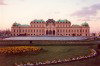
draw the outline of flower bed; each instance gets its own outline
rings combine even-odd
[[[34,52],[35,53],[41,50],[42,48],[37,47],[33,46],[16,46],[12,47],[6,47],[0,48],[0,54],[15,54],[28,52]]]
[[[67,63],[68,62],[80,60],[89,58],[93,57],[98,53],[93,49],[89,50],[91,51],[91,53],[85,56],[80,56],[73,58],[75,57],[66,59],[61,60],[61,59],[49,61],[49,60],[43,62],[39,62],[31,63],[29,62],[25,64],[22,63],[20,64],[15,63],[14,65],[17,66],[32,66],[45,65],[52,64],[63,63]]]

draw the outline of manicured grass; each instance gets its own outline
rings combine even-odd
[[[30,53],[21,54],[15,55],[0,55],[0,66],[13,66],[14,63],[25,63],[30,62],[34,63],[35,62],[39,62],[40,61],[41,62],[49,60],[52,60],[57,59],[55,60],[69,58],[80,56],[87,55],[91,52],[88,50],[90,50],[89,46],[37,46],[43,48],[43,50],[38,54],[33,54],[32,52]]]
[[[100,66],[100,54],[95,57],[82,60],[71,62],[59,64],[49,65],[46,66]]]

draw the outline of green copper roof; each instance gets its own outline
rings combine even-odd
[[[22,24],[24,25],[19,25],[22,26],[30,26],[26,24]]]
[[[85,23],[82,23],[82,26],[89,26],[87,22],[83,22]]]
[[[66,19],[64,20],[59,20],[56,22],[69,22],[69,23],[71,22]]]
[[[13,25],[14,26],[30,26],[26,24],[21,25],[21,24],[15,22]]]
[[[79,26],[81,25],[74,24],[71,26]]]
[[[14,24],[13,22],[13,26],[20,26],[21,24],[15,22]]]
[[[32,21],[35,22],[45,22],[45,21],[41,19],[42,20],[39,20],[36,19]]]

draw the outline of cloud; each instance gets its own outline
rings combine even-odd
[[[19,0],[23,2],[24,1],[26,0]]]
[[[0,5],[6,5],[4,2],[4,0],[0,0]]]
[[[87,17],[96,16],[98,12],[100,9],[100,3],[96,4],[95,4],[89,7],[82,8],[81,10],[77,11],[70,15],[72,16],[83,17]]]

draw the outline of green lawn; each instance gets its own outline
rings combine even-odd
[[[42,50],[39,54],[35,54],[35,55],[32,53],[21,54],[15,55],[7,55],[9,56],[5,55],[0,55],[0,66],[13,66],[14,63],[23,63],[32,62],[32,63],[41,61],[41,62],[49,60],[52,60],[57,59],[55,60],[59,59],[63,59],[67,58],[65,59],[75,57],[82,55],[81,56],[86,55],[91,52],[88,50],[90,50],[89,46],[38,46],[41,47],[45,50]]]

